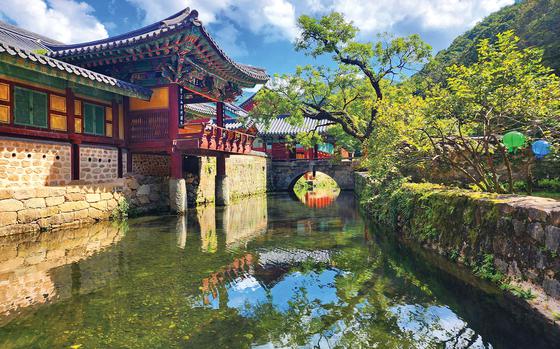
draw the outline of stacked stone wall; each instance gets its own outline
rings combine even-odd
[[[75,227],[84,224],[109,219],[121,201],[127,200],[130,211],[134,213],[168,209],[168,186],[166,180],[158,177],[136,176],[138,177],[129,177],[101,184],[85,184],[54,187],[20,188],[0,189],[0,236],[42,230],[57,229],[67,227]]]
[[[99,183],[113,180],[118,178],[118,149],[111,147],[92,146],[86,145],[80,145],[80,181],[87,183]]]
[[[24,140],[8,138],[0,138],[0,188],[19,186],[28,186],[63,185],[71,182],[70,151],[70,145],[63,143],[34,141],[32,142]]]
[[[560,201],[551,199],[527,196],[488,194],[430,184],[406,184],[389,195],[374,195],[380,188],[375,187],[365,174],[356,174],[356,192],[367,210],[383,224],[394,228],[395,232],[406,241],[414,241],[451,259],[459,261],[468,266],[478,266],[490,257],[497,272],[507,276],[522,287],[532,289],[537,296],[533,305],[539,307],[547,302],[548,297],[558,301],[560,296]]]
[[[160,176],[162,177],[169,176],[170,170],[170,157],[166,155],[148,154],[138,154],[134,153],[132,156],[132,170],[134,174],[142,175],[147,176]]]
[[[249,196],[267,192],[267,158],[262,156],[233,155],[226,159],[226,171],[228,182],[228,186],[231,200],[232,199]]]

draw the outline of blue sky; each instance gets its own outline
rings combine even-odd
[[[435,52],[448,46],[455,37],[471,27],[479,20],[504,6],[511,4],[515,0],[2,0],[0,19],[27,29],[68,43],[94,40],[121,33],[158,21],[186,7],[198,9],[200,18],[226,52],[237,61],[266,68],[269,73],[291,73],[297,65],[311,63],[312,59],[294,51],[291,43],[298,34],[296,22],[298,15],[306,14],[318,17],[334,10],[342,13],[360,28],[360,40],[373,41],[377,34],[385,32],[401,35],[418,33],[433,47]]]

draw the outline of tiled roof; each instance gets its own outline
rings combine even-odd
[[[47,45],[61,45],[62,43],[43,36],[17,27],[4,22],[0,21],[0,42],[4,43],[8,45],[32,51],[41,50],[49,50]]]
[[[71,80],[87,85],[92,85],[98,88],[123,95],[149,99],[151,95],[151,90],[143,87],[132,84],[98,73],[79,67],[42,55],[32,52],[28,50],[19,48],[0,41],[0,57],[15,59],[22,59],[30,64],[38,67],[45,66],[55,73],[51,75],[59,76],[62,73]]]
[[[257,82],[262,83],[266,82],[269,78],[264,69],[243,64],[237,63],[225,54],[206,30],[198,19],[198,12],[195,10],[191,11],[187,8],[161,21],[127,33],[105,39],[84,43],[68,45],[48,45],[53,52],[49,52],[49,56],[61,58],[79,55],[103,52],[104,51],[128,47],[142,43],[151,41],[165,35],[187,29],[188,30],[194,26],[199,27],[201,32],[208,42],[221,58],[237,69],[240,73]]]
[[[185,108],[190,111],[197,115],[202,116],[207,116],[214,117],[216,114],[216,109],[215,104],[209,103],[195,103],[191,104],[185,104]],[[245,117],[249,114],[245,110],[233,104],[229,103],[224,103],[224,105],[226,116],[229,114],[234,117]]]
[[[302,132],[308,132],[314,130],[320,134],[324,134],[327,132],[328,126],[325,127],[326,121],[320,121],[309,118],[304,118],[303,123],[300,125],[295,126],[291,124],[286,121],[287,115],[282,115],[272,120],[268,126],[258,123],[256,125],[259,135],[267,136],[280,135],[296,135]]]
[[[49,51],[49,45],[61,45],[61,43],[52,39],[43,36],[11,25],[0,21],[0,55],[14,59],[22,59],[31,65],[36,67],[45,66],[50,68],[51,74],[57,76],[65,75],[76,82],[87,85],[93,85],[97,88],[128,96],[137,97],[145,99],[149,99],[151,95],[151,90],[123,81],[83,68],[49,57],[36,53],[38,51]]]

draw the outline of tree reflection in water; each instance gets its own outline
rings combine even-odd
[[[540,322],[525,319],[526,314],[496,294],[473,288],[469,284],[440,272],[429,259],[421,258],[384,237],[393,235],[366,224],[360,217],[351,194],[344,193],[324,210],[308,207],[286,196],[276,195],[241,202],[227,209],[209,207],[201,209],[184,218],[166,217],[147,217],[130,221],[127,235],[107,233],[78,241],[70,250],[81,257],[75,259],[66,253],[68,264],[53,265],[45,274],[66,295],[11,320],[0,328],[0,347],[9,349],[22,348],[66,348],[79,345],[83,348],[335,348],[511,348],[520,347],[543,348],[558,347],[551,330]],[[53,241],[45,245],[45,254],[61,254]],[[21,270],[21,281],[34,274],[31,268]],[[103,241],[102,236],[115,242],[105,247]],[[16,291],[21,287],[14,283],[12,287]]]

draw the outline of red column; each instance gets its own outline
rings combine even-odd
[[[79,167],[79,159],[80,153],[79,140],[75,136],[75,103],[74,101],[75,97],[73,92],[71,88],[66,88],[66,100],[67,122],[67,132],[71,141],[70,161],[71,171],[71,180],[80,180]]]
[[[182,178],[182,155],[175,145],[178,137],[179,119],[179,90],[180,86],[176,84],[169,84],[169,121],[168,130],[170,145],[170,154],[171,160],[170,177],[174,179],[178,179]]]
[[[216,109],[216,122],[217,126],[222,127],[224,127],[224,103],[222,102],[217,102]]]

